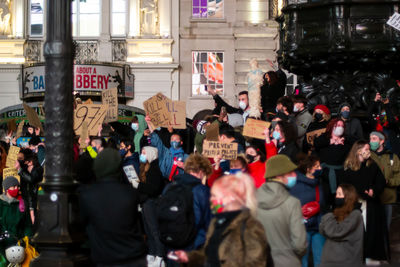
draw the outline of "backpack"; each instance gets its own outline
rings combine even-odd
[[[174,182],[168,186],[166,191],[157,200],[156,209],[157,219],[159,227],[159,236],[162,243],[167,246],[174,249],[184,248],[192,242],[196,236],[195,217],[193,207],[193,199],[192,188],[198,184],[184,185]]]

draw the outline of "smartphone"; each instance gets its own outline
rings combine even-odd
[[[174,251],[170,251],[167,255],[168,258],[172,260],[177,261],[179,259],[177,255],[176,255]]]

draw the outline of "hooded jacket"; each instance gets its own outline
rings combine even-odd
[[[271,248],[271,254],[275,267],[294,267],[301,266],[301,257],[305,254],[307,246],[306,237],[306,230],[304,225],[300,202],[297,198],[291,196],[285,186],[279,182],[268,180],[257,190],[256,198],[258,202],[257,219],[263,224],[266,234],[268,242]]]
[[[147,127],[147,124],[143,115],[137,114],[136,116],[138,119],[138,124],[139,128],[138,131],[135,132],[134,138],[135,152],[139,153],[140,155],[141,151],[140,142],[143,135],[144,131]]]

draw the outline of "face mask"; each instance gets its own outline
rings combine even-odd
[[[241,172],[241,169],[230,169],[229,173],[233,175],[239,172]]]
[[[222,200],[212,200],[210,204],[211,212],[214,214],[222,213],[224,210],[224,203],[223,205]]]
[[[335,198],[335,207],[338,208],[343,206],[345,202],[344,198]]]
[[[281,137],[279,132],[275,131],[274,131],[272,135],[275,140],[280,140]]]
[[[23,160],[18,160],[20,167],[23,168],[25,167],[25,164]]]
[[[249,163],[250,163],[254,162],[255,158],[255,156],[247,154],[246,155],[247,160],[248,158]]]
[[[16,198],[18,196],[19,190],[17,187],[16,189],[10,190],[12,189],[8,189],[7,191],[10,196],[14,198]]]
[[[341,115],[344,119],[348,119],[350,115],[350,111],[343,111],[342,110]]]
[[[299,112],[299,108],[296,106],[294,106],[293,111],[295,112]]]
[[[120,149],[119,152],[121,157],[124,157],[127,153],[128,152],[124,149]]]
[[[240,101],[239,103],[239,107],[243,110],[245,110],[247,107],[246,103],[244,101]]]
[[[139,156],[139,161],[142,163],[146,163],[147,161],[146,155],[142,154]]]
[[[315,120],[317,121],[321,121],[323,119],[323,115],[320,113],[316,113],[315,116]]]
[[[336,127],[333,131],[333,134],[338,137],[342,136],[344,132],[344,128],[340,126]]]
[[[314,171],[313,174],[314,177],[319,177],[322,173],[322,169],[318,169]]]
[[[158,127],[154,130],[160,131],[161,129],[161,127]]]
[[[138,131],[139,127],[138,123],[132,123],[131,126],[132,130],[137,131]]]
[[[287,178],[288,181],[286,185],[289,189],[294,187],[296,184],[297,177],[295,176],[291,177],[287,177]]]
[[[172,148],[177,149],[180,147],[180,142],[176,141],[171,141],[170,144]]]
[[[370,143],[370,148],[372,151],[376,151],[380,146],[379,142],[370,142],[369,145]]]

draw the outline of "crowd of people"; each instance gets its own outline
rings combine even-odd
[[[87,233],[92,263],[97,266],[217,266],[304,266],[350,266],[377,265],[390,262],[389,232],[392,218],[392,205],[397,202],[397,188],[400,184],[400,130],[397,116],[388,100],[377,94],[362,123],[358,118],[352,116],[352,105],[344,102],[336,112],[322,103],[311,107],[306,97],[299,95],[284,96],[284,73],[279,70],[265,74],[261,97],[260,119],[270,122],[270,127],[264,128],[264,140],[242,136],[242,130],[249,116],[249,96],[247,91],[239,92],[238,108],[229,105],[210,87],[208,91],[215,101],[215,110],[193,121],[193,131],[153,127],[150,116],[136,114],[128,127],[117,123],[104,124],[97,136],[82,140],[76,137],[74,145],[74,178],[82,184],[78,190],[81,218]],[[46,148],[40,137],[40,130],[28,126],[29,146],[20,149],[15,167],[18,171],[19,180],[12,176],[2,178],[3,193],[0,197],[0,216],[1,232],[10,232],[10,238],[1,241],[0,251],[3,257],[8,246],[25,236],[30,236],[35,230],[37,210],[37,197],[42,179]],[[218,141],[237,144],[237,159],[226,160],[220,155],[209,159],[202,155],[203,143],[207,138],[207,129],[218,129]],[[4,132],[0,148],[1,158],[1,170],[5,168],[5,162],[10,144],[16,143],[12,132]],[[85,143],[84,149],[80,149],[79,143]]]

